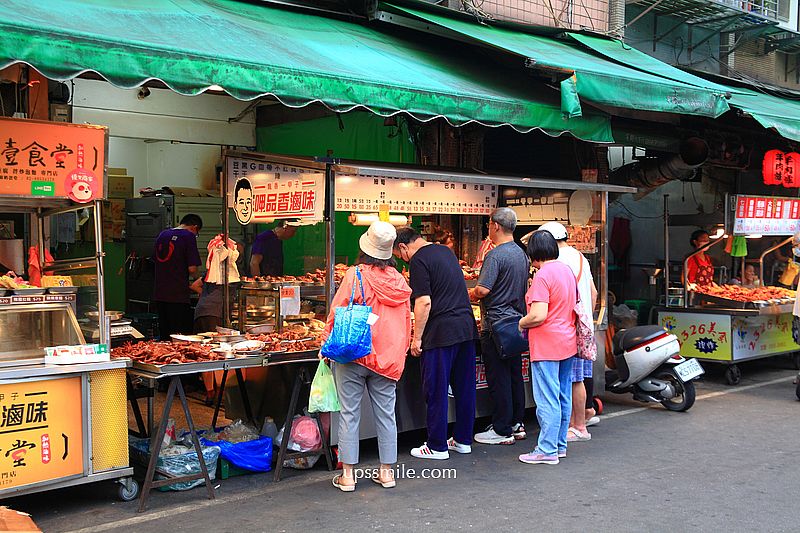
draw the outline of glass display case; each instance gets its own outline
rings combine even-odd
[[[327,311],[324,295],[324,285],[299,285],[300,295],[300,310],[299,314],[288,315],[282,312],[280,292],[282,285],[278,284],[271,284],[270,286],[257,288],[244,286],[240,288],[237,309],[238,323],[237,328],[242,331],[257,326],[263,326],[266,331],[281,331],[287,322],[305,321],[314,318],[322,320],[326,319]],[[277,319],[282,316],[282,320]]]
[[[44,348],[49,346],[85,344],[85,342],[71,305],[67,303],[34,303],[32,304],[18,304],[0,305],[0,367],[5,367],[43,363],[45,354]]]

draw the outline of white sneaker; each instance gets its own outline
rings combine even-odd
[[[494,431],[493,427],[489,427],[486,431],[479,433],[474,436],[474,440],[479,443],[492,445],[497,444],[502,444],[507,445],[514,444],[515,440],[514,436],[503,436],[498,434]]]
[[[451,437],[447,442],[448,450],[462,454],[471,454],[471,445],[462,444],[457,442]]]
[[[449,451],[438,451],[432,450],[428,447],[427,443],[423,443],[423,445],[416,448],[412,448],[411,455],[417,458],[427,459],[444,460],[449,459]]]

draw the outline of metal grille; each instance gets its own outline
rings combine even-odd
[[[128,430],[126,385],[125,378],[126,373],[125,369],[115,369],[90,372],[91,418],[92,446],[91,452],[93,471],[98,472],[127,467],[129,463],[127,434]]]

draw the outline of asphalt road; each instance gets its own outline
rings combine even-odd
[[[451,479],[399,479],[397,488],[386,490],[368,480],[362,480],[354,493],[344,494],[330,486],[331,474],[321,466],[306,472],[289,471],[281,483],[272,483],[271,474],[244,476],[218,482],[217,500],[207,500],[201,488],[183,493],[153,493],[147,513],[137,514],[135,504],[114,501],[115,485],[103,483],[6,500],[4,504],[30,513],[43,531],[134,531],[138,533],[173,531],[284,531],[288,532],[397,530],[456,531],[799,531],[800,519],[795,506],[800,489],[800,404],[795,397],[792,371],[784,360],[746,365],[741,385],[728,388],[718,370],[698,384],[698,403],[687,413],[671,413],[658,406],[645,407],[622,396],[608,400],[604,420],[594,428],[592,442],[571,444],[567,457],[558,466],[521,464],[515,457],[533,447],[533,436],[512,446],[474,446],[472,455],[456,455],[447,461],[425,461],[408,456],[409,448],[421,442],[422,434],[401,435],[400,469],[451,468],[431,474]],[[375,444],[369,441],[361,447],[364,466],[377,465]],[[535,428],[533,413],[529,413],[528,429]]]

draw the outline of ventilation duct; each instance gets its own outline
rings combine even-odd
[[[610,176],[610,182],[615,183],[624,183],[638,188],[639,190],[635,195],[635,199],[640,199],[648,194],[658,187],[672,180],[686,180],[691,178],[697,169],[707,160],[709,153],[708,145],[704,140],[697,137],[692,137],[681,142],[678,154],[638,161],[621,167],[613,171]]]

